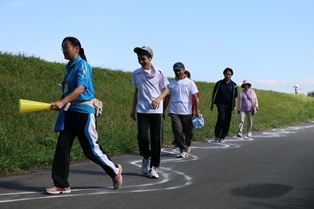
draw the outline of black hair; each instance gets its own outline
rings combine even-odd
[[[73,47],[78,46],[79,48],[79,54],[83,60],[84,59],[86,62],[87,60],[87,59],[85,55],[84,50],[81,46],[81,44],[79,40],[77,38],[73,37],[65,37],[62,42],[62,44],[67,40],[73,45],[71,46],[75,46]]]
[[[227,67],[223,72],[223,74],[224,76],[226,72],[228,71],[232,74],[230,75],[233,75],[233,70],[231,68]]]
[[[148,51],[144,50],[140,50],[136,53],[138,57],[139,56],[147,56],[149,58],[153,57],[152,56]]]
[[[189,71],[185,70],[185,72],[184,73],[188,76],[186,77],[191,78],[191,75]]]

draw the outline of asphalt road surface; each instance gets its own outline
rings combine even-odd
[[[115,209],[156,209],[160,208],[179,209],[249,209],[253,208],[282,209],[310,209],[314,207],[314,122],[296,126],[282,128],[261,132],[253,133],[252,137],[239,138],[232,136],[228,137],[222,145],[211,140],[192,143],[192,152],[187,159],[175,158],[179,151],[168,148],[163,148],[161,166],[159,170],[160,179],[150,179],[140,174],[141,158],[138,154],[113,157],[114,162],[122,164],[124,181],[122,187],[117,190],[112,189],[112,180],[95,164],[91,162],[79,163],[71,165],[70,174],[70,182],[72,191],[70,194],[48,195],[44,193],[45,187],[52,186],[50,170],[24,175],[17,175],[0,178],[0,209],[41,209],[45,208],[88,209],[98,208]]]

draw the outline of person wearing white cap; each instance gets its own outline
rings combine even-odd
[[[163,127],[163,99],[167,96],[168,92],[167,86],[169,82],[167,78],[161,69],[159,69],[152,65],[151,61],[153,57],[153,52],[151,48],[147,46],[133,48],[137,56],[138,61],[141,66],[132,73],[132,84],[135,88],[132,110],[131,109],[130,117],[135,121],[137,121],[138,130],[137,137],[140,153],[143,157],[141,170],[142,174],[147,175],[151,178],[159,178],[157,171],[157,169],[160,165],[161,152]],[[150,129],[150,138],[148,134],[148,129]]]
[[[239,103],[238,108],[239,106],[238,112],[240,115],[238,130],[238,134],[237,135],[238,137],[242,137],[242,131],[244,123],[245,116],[246,114],[248,122],[247,127],[247,136],[250,137],[252,136],[252,128],[253,122],[252,117],[258,110],[258,100],[255,91],[251,88],[251,84],[248,80],[244,80],[242,85],[240,86],[244,89],[240,92],[239,97]]]

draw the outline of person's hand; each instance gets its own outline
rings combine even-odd
[[[61,100],[56,102],[55,102],[51,104],[51,110],[55,110],[58,111],[59,110],[65,105],[63,101]]]
[[[199,118],[203,115],[199,112],[195,112],[197,113],[195,115]]]
[[[165,111],[162,115],[163,120],[167,119],[166,118]]]
[[[213,111],[214,105],[213,107],[213,103],[210,107],[210,110]]]
[[[234,106],[233,113],[234,115],[237,111],[237,108],[235,107]]]
[[[131,116],[132,120],[136,121],[135,112],[136,112],[133,108],[130,114],[130,118]]]
[[[159,108],[160,104],[160,100],[158,98],[152,101],[152,105],[153,109],[155,109]]]

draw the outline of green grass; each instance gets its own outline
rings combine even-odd
[[[58,100],[61,96],[61,91],[58,85],[62,81],[65,64],[48,62],[36,57],[26,56],[22,54],[16,55],[0,52],[0,70],[1,74],[0,85],[2,96],[0,104],[1,111],[0,132],[0,174],[18,172],[36,167],[46,167],[51,165],[53,157],[58,134],[53,132],[54,125],[57,115],[57,111],[45,111],[29,113],[18,113],[18,99],[25,99],[50,103]],[[93,82],[95,90],[95,96],[104,102],[104,112],[98,119],[97,124],[100,143],[110,156],[138,152],[136,137],[136,123],[130,119],[129,114],[131,110],[134,89],[131,83],[131,73],[98,68],[93,68]],[[254,118],[253,131],[257,131],[307,122],[314,119],[314,99],[310,97],[255,89],[259,100],[260,110]],[[195,131],[195,139],[202,140],[213,138],[213,131],[217,116],[217,110],[212,112],[209,110],[211,94],[214,83],[196,82],[201,94],[200,107],[205,120],[205,125],[202,129]],[[166,118],[164,125],[164,146],[168,146],[173,139],[170,120]],[[76,139],[71,154],[72,162],[86,159]],[[230,135],[236,134],[239,115],[235,114],[231,122]]]

